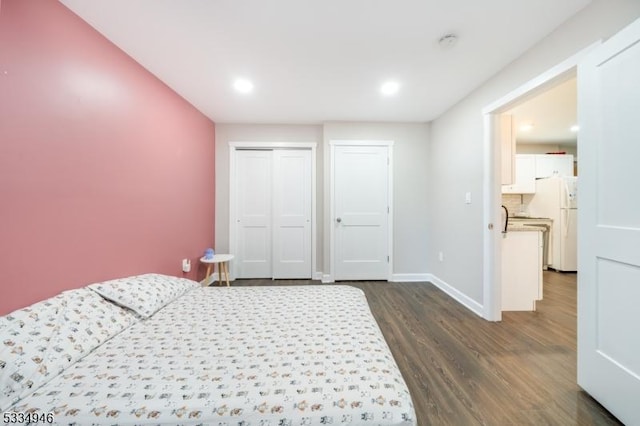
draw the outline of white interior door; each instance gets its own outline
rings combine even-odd
[[[236,211],[237,217],[236,229],[238,254],[235,260],[237,278],[263,278],[272,276],[272,213],[271,197],[272,185],[272,151],[241,150],[236,153],[237,168],[236,173],[237,184],[236,195],[237,204]]]
[[[636,184],[640,181],[640,169],[637,164],[640,154],[637,125],[640,103],[640,19],[606,42],[578,67],[578,113],[580,125],[579,145],[580,159],[580,198],[578,202],[578,222],[580,239],[578,257],[578,384],[624,423],[630,425],[640,424],[640,316],[640,192]]]
[[[311,278],[312,274],[311,249],[311,216],[312,212],[311,189],[312,172],[311,167],[311,150],[274,150],[273,155],[273,250],[273,278]]]
[[[336,280],[385,280],[389,279],[389,164],[389,146],[341,146],[333,146],[334,180],[334,265],[335,269],[334,276]]]

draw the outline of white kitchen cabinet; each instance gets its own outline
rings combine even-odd
[[[502,193],[509,194],[531,194],[535,193],[536,156],[534,155],[523,154],[523,155],[515,155],[515,183],[511,185],[502,185]]]
[[[535,178],[544,178],[554,176],[574,176],[574,162],[573,155],[557,155],[553,154],[551,155],[535,155]]]
[[[513,231],[507,232],[502,240],[502,311],[535,311],[535,301],[542,299],[543,290],[542,285],[542,232],[537,230],[529,231]]]

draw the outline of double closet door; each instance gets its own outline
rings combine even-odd
[[[271,149],[265,150],[243,149],[236,151],[235,225],[236,251],[236,277],[243,278],[309,279],[312,275],[312,155],[310,149]]]

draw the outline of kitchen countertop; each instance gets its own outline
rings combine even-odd
[[[519,222],[537,222],[535,223],[542,222],[540,223],[549,222],[553,222],[553,220],[549,218],[537,217],[512,216],[510,216],[508,221]]]
[[[549,218],[533,217],[514,216],[510,216],[508,220],[508,232],[537,232],[535,231],[544,232],[551,226],[553,221]]]
[[[541,232],[545,231],[545,228],[540,226],[515,224],[510,223],[507,228],[507,233],[510,232]]]

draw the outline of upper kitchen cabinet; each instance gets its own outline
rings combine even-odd
[[[531,194],[535,193],[536,165],[536,155],[524,155],[515,155],[515,182],[512,184],[502,186],[502,193],[507,194]]]
[[[552,155],[536,155],[535,178],[544,178],[554,176],[574,176],[574,162],[573,155],[558,155],[554,154]]]
[[[515,160],[514,169],[515,178],[513,184],[502,184],[502,193],[507,194],[531,194],[535,193],[535,179],[544,178],[554,176],[574,176],[574,163],[572,155],[556,155],[520,154],[514,156]]]

